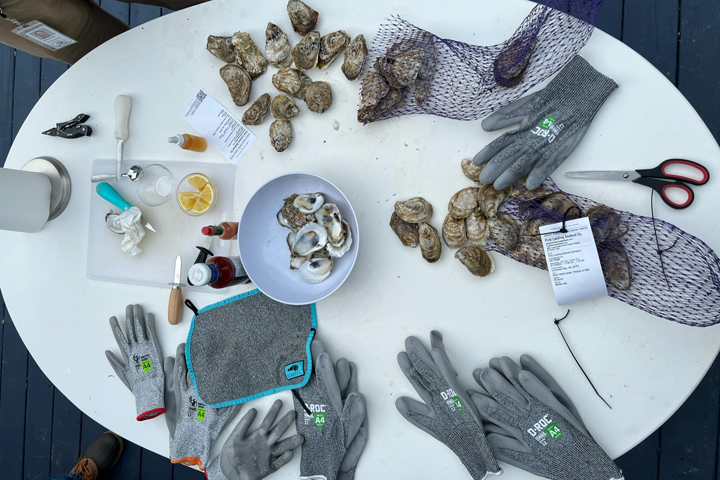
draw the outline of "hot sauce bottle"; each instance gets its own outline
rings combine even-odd
[[[249,282],[249,279],[241,263],[239,257],[228,257],[216,256],[211,258],[205,263],[199,263],[192,266],[189,272],[188,276],[194,286],[199,286],[206,285],[218,289]]]

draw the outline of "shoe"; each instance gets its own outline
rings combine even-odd
[[[124,447],[124,443],[122,438],[110,431],[106,431],[88,446],[85,451],[81,454],[77,464],[71,471],[81,475],[84,480],[96,480],[98,475],[110,469],[116,464],[120,457]]]

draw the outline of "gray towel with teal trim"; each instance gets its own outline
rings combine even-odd
[[[250,292],[227,299],[199,310],[193,319],[187,341],[186,352],[188,368],[197,393],[203,403],[216,408],[244,402],[284,390],[299,388],[306,384],[312,372],[310,344],[317,328],[315,304],[298,306],[283,304],[266,296],[256,289]]]

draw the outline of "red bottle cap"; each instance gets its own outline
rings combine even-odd
[[[202,227],[201,232],[204,235],[209,236],[213,235],[214,231],[214,228],[211,226],[204,226],[206,227]]]

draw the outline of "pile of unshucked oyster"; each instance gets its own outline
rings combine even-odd
[[[344,51],[345,55],[341,69],[348,80],[355,80],[362,71],[367,53],[367,48],[364,36],[360,33],[351,43],[349,34],[341,30],[322,36],[315,28],[320,14],[300,0],[288,0],[287,11],[295,32],[303,37],[292,49],[288,37],[276,24],[268,23],[265,33],[265,58],[247,32],[238,32],[231,36],[208,36],[207,50],[228,64],[220,69],[220,75],[227,85],[233,100],[238,107],[249,103],[253,81],[266,71],[268,63],[279,69],[272,77],[272,84],[283,93],[272,98],[268,93],[261,94],[243,115],[242,122],[247,125],[261,125],[269,109],[275,118],[269,130],[271,144],[279,153],[287,149],[295,133],[290,120],[299,114],[300,110],[291,96],[303,100],[311,112],[323,113],[330,107],[332,100],[332,90],[327,82],[312,80],[303,72],[317,67],[322,69],[328,66]],[[295,68],[290,68],[294,61]]]
[[[290,269],[297,269],[305,281],[309,283],[319,283],[326,279],[331,273],[334,263],[334,258],[339,258],[349,251],[352,245],[352,234],[349,224],[343,218],[337,205],[330,203],[325,203],[325,195],[319,192],[301,195],[293,194],[284,199],[283,205],[277,214],[278,224],[291,230],[287,237],[287,244],[290,251]]]

